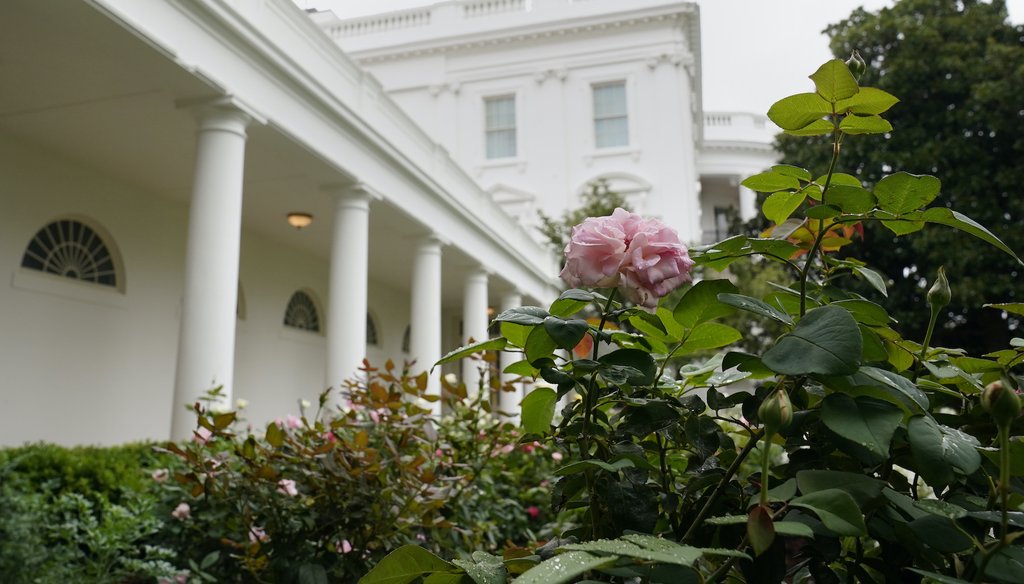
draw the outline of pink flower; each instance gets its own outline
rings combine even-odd
[[[249,530],[249,538],[251,543],[261,542],[266,541],[268,537],[264,530],[258,526],[252,525]]]
[[[347,554],[352,552],[353,548],[351,544],[347,539],[342,539],[336,546],[336,551],[341,554]]]
[[[537,519],[540,514],[540,509],[535,506],[531,506],[526,509],[527,513],[531,519]]]
[[[298,494],[295,481],[291,479],[282,479],[278,481],[277,492],[286,495],[294,497]]]
[[[644,219],[639,215],[620,209],[615,210],[610,217],[593,217],[574,227],[569,243],[564,250],[566,262],[560,276],[569,286],[604,287],[618,286],[629,300],[648,308],[655,308],[659,299],[690,279],[693,263],[675,231],[656,219]]]
[[[287,428],[292,429],[297,429],[302,427],[302,419],[290,414],[286,416],[285,421]]]
[[[181,502],[171,513],[171,516],[175,519],[183,521],[190,517],[191,510],[189,504],[185,502]]]
[[[205,444],[209,441],[212,436],[212,432],[208,429],[204,427],[200,427],[194,431],[193,441],[201,444]]]
[[[153,471],[151,475],[152,480],[158,483],[162,483],[166,482],[169,477],[169,473],[168,469],[158,469]]]
[[[551,453],[551,457],[554,461],[558,462],[562,460],[563,460],[563,456],[561,452],[555,451]]]

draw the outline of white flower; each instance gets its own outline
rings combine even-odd
[[[249,404],[248,400],[241,398],[240,398],[236,400],[236,409],[241,410],[245,409]]]

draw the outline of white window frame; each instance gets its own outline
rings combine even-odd
[[[489,163],[511,161],[517,161],[520,157],[521,145],[519,128],[521,124],[519,113],[521,109],[517,91],[490,94],[482,96],[483,146],[484,160]],[[487,110],[489,102],[506,101],[512,101],[514,122],[511,127],[488,128],[487,123]],[[514,153],[510,155],[491,157],[488,151],[489,137],[492,132],[507,132],[511,130],[514,140]]]
[[[600,151],[629,148],[634,144],[633,135],[633,124],[635,120],[632,114],[631,85],[626,77],[616,79],[596,82],[592,81],[589,85],[591,121],[591,127],[594,149]],[[603,87],[612,87],[621,85],[624,96],[624,112],[619,115],[598,117],[596,110],[596,102],[597,90]],[[624,119],[626,124],[626,143],[601,146],[597,143],[598,137],[597,127],[600,120]]]

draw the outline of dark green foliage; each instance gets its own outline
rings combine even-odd
[[[839,170],[857,175],[870,186],[897,169],[919,174],[936,174],[942,178],[941,204],[966,214],[998,235],[1011,249],[1024,250],[1024,198],[1020,193],[1024,180],[1024,100],[1024,27],[1009,24],[1004,1],[952,0],[903,0],[874,14],[861,9],[828,29],[833,53],[844,60],[856,48],[869,64],[859,83],[880,88],[903,100],[885,115],[897,131],[844,142]],[[945,266],[952,288],[952,300],[935,333],[933,345],[961,347],[976,355],[1005,346],[1011,335],[1001,312],[981,307],[985,303],[1020,301],[1021,268],[1008,256],[989,253],[986,244],[962,232],[937,227],[904,239],[874,223],[865,228],[866,243],[856,254],[891,280],[889,309],[905,336],[919,338],[924,335],[923,298],[939,266]],[[787,163],[822,172],[828,167],[828,136],[812,139],[786,135],[777,143]],[[871,296],[871,289],[863,283],[858,290]]]

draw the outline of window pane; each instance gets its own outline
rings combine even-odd
[[[501,96],[485,99],[485,123],[486,157],[488,159],[515,157],[517,153],[515,96]]]
[[[625,83],[616,83],[595,86],[593,89],[594,103],[594,111],[595,119],[610,117],[626,116],[626,104]]]
[[[602,119],[595,120],[595,143],[598,148],[621,146],[625,146],[629,144],[628,133],[628,122],[626,117],[619,117],[618,118]]]
[[[516,134],[514,129],[510,130],[500,130],[487,132],[486,137],[486,155],[488,159],[512,157],[516,156]]]

